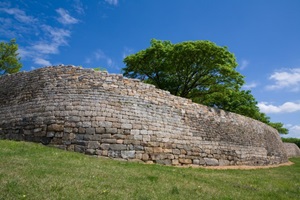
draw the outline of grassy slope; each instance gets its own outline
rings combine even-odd
[[[6,200],[11,199],[298,199],[300,195],[300,158],[291,159],[296,165],[267,169],[245,170],[217,170],[198,168],[182,168],[154,165],[147,165],[114,160],[103,158],[96,158],[72,152],[68,152],[35,144],[22,142],[4,141],[0,141],[0,199]]]

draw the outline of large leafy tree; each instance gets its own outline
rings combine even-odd
[[[287,133],[287,129],[283,128],[281,123],[271,123],[266,115],[260,112],[255,99],[250,91],[240,90],[244,82],[244,78],[240,73],[236,71],[237,63],[234,55],[225,47],[221,47],[210,41],[190,41],[174,44],[168,41],[161,41],[153,39],[150,47],[135,54],[127,56],[124,60],[126,66],[123,70],[125,76],[132,78],[138,78],[148,83],[156,85],[158,88],[170,91],[171,94],[192,99],[195,102],[233,112],[259,120],[272,126],[277,129],[280,133]]]
[[[9,43],[1,42],[0,45],[0,75],[6,74],[9,73],[9,74],[18,72],[21,69],[22,65],[20,62],[20,58],[18,56],[17,49],[18,51],[18,46],[15,39],[13,39],[8,42]]]

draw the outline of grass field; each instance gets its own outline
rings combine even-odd
[[[275,168],[248,170],[218,170],[199,168],[183,168],[155,165],[148,165],[87,156],[79,153],[69,152],[36,144],[23,142],[6,141],[0,140],[0,199],[6,200],[13,199],[28,199],[32,200],[51,199],[136,199],[144,200],[149,199],[237,199],[300,199],[300,158],[290,159],[296,164],[289,166],[284,166]]]

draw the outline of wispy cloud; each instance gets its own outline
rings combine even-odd
[[[300,125],[296,125],[288,124],[284,126],[289,129],[289,133],[288,133],[287,137],[300,138]]]
[[[106,66],[103,67],[108,67],[112,68],[119,69],[117,66],[116,62],[110,57],[105,54],[101,49],[99,49],[95,51],[89,56],[87,58],[86,56],[85,63],[90,64],[97,64],[97,62],[102,61],[104,61],[106,65]]]
[[[258,85],[258,83],[254,82],[251,82],[251,83],[243,85],[242,88],[246,90],[251,90],[249,89],[256,88]]]
[[[39,65],[46,66],[51,66],[51,63],[49,61],[42,58],[35,58],[34,61],[34,63]]]
[[[111,5],[116,6],[118,5],[118,0],[106,0],[104,1]]]
[[[270,104],[272,103],[265,102],[261,102],[257,104],[261,112],[268,114],[271,113],[290,113],[300,111],[300,102],[286,102],[281,105],[277,106]]]
[[[26,14],[24,11],[17,8],[0,8],[0,12],[4,12],[6,13],[14,16],[14,18],[20,22],[25,23],[32,23],[36,21],[36,19],[31,16],[27,15]]]
[[[60,16],[56,19],[61,23],[65,25],[74,24],[75,24],[79,22],[80,21],[75,18],[71,16],[70,15],[65,9],[61,8],[58,9],[56,9],[56,11]]]
[[[26,46],[19,45],[19,49],[18,52],[22,59],[32,60],[32,62],[38,65],[51,65],[49,56],[53,54],[58,54],[60,47],[68,45],[68,40],[71,36],[71,27],[65,27],[63,28],[47,24],[41,16],[37,17],[26,14],[26,10],[14,7],[12,7],[10,3],[0,3],[0,12],[5,13],[0,16],[0,34],[8,39],[13,37],[18,38],[18,41],[23,41]],[[57,14],[56,19],[64,25],[77,24],[79,20],[71,16],[67,10],[60,8],[56,10]],[[80,9],[82,5],[80,0],[74,0],[78,3],[77,8],[78,12],[83,12]],[[35,36],[33,41],[30,39],[34,33]]]
[[[78,14],[85,14],[84,6],[83,5],[81,1],[79,0],[74,0],[73,7]]]
[[[39,41],[35,44],[34,43],[33,48],[41,53],[46,54],[57,54],[59,51],[59,47],[61,46],[68,45],[67,38],[70,37],[71,33],[69,30],[61,29],[62,28],[57,28],[46,25],[42,25],[46,39],[43,39]]]
[[[240,70],[243,70],[248,67],[249,63],[249,61],[244,59],[242,60],[241,61]]]
[[[279,71],[273,73],[269,78],[271,80],[275,81],[275,83],[271,85],[268,85],[266,88],[270,90],[283,89],[288,89],[288,90],[296,92],[300,90],[300,68],[293,68],[289,69],[286,69]]]

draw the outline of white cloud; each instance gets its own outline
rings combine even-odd
[[[99,59],[106,58],[106,55],[102,52],[104,51],[97,49],[99,50],[96,50],[93,54],[93,56],[97,62]]]
[[[41,41],[31,47],[38,53],[41,54],[56,54],[60,51],[58,51],[58,46],[55,44],[50,44],[43,41]]]
[[[78,14],[84,14],[85,12],[84,7],[81,1],[79,0],[74,0],[74,2],[73,6],[75,10]]]
[[[107,64],[109,67],[114,66],[114,63],[112,59],[111,58],[107,58],[106,60]]]
[[[284,104],[277,106],[270,104],[266,102],[261,102],[257,104],[261,112],[268,114],[269,113],[290,113],[300,111],[300,103],[290,102],[285,102]]]
[[[111,5],[117,6],[118,4],[118,0],[106,0],[104,1]]]
[[[107,66],[108,67],[112,67],[118,69],[117,65],[116,64],[113,60],[113,59],[106,55],[102,50],[99,49],[97,50],[90,55],[90,56],[85,59],[85,63],[89,64],[93,63],[92,64],[97,62],[101,60],[105,61]]]
[[[241,62],[240,69],[242,70],[246,68],[249,64],[249,61],[245,60],[242,60]]]
[[[58,8],[60,9],[56,9],[56,11],[60,16],[57,20],[61,23],[65,25],[71,24],[75,24],[78,23],[78,20],[75,18],[69,15],[68,11],[67,11],[62,8]]]
[[[289,133],[286,135],[282,135],[283,137],[287,137],[300,138],[300,125],[294,125],[288,124],[284,126],[289,129]]]
[[[247,84],[246,84],[242,86],[243,89],[248,90],[254,88],[258,86],[258,83],[254,82],[251,83]]]
[[[34,60],[34,64],[35,63],[39,65],[46,66],[51,66],[51,63],[49,61],[42,58],[35,58]]]
[[[296,92],[300,90],[300,68],[290,68],[292,69],[287,69],[276,72],[273,73],[269,78],[270,80],[274,80],[276,82],[272,85],[268,85],[266,88],[270,90],[281,89],[285,89],[285,88],[290,90]]]
[[[27,23],[31,23],[36,21],[36,19],[35,19],[31,16],[26,15],[26,13],[24,11],[17,8],[0,8],[0,12],[1,11],[14,16],[14,18],[20,22]]]
[[[71,30],[68,26],[63,29],[56,26],[46,24],[42,14],[38,17],[34,16],[26,15],[26,10],[22,8],[18,8],[12,7],[10,3],[0,3],[0,12],[4,13],[0,18],[0,34],[5,38],[18,38],[19,48],[18,52],[22,58],[22,60],[30,60],[36,64],[47,65],[52,64],[46,60],[50,54],[58,54],[61,46],[68,46],[68,40],[71,35]],[[58,19],[61,23],[66,24],[74,24],[80,21],[69,15],[67,10],[60,8],[55,11],[60,15]],[[78,12],[80,12],[81,4],[80,0],[73,0],[78,3],[77,8]],[[34,39],[31,39],[32,37],[34,35]]]
[[[59,53],[59,47],[62,46],[63,46],[68,44],[66,38],[69,37],[70,37],[70,31],[58,28],[56,28],[46,25],[42,25],[43,31],[44,29],[44,34],[46,35],[47,39],[44,39],[37,42],[31,47],[40,54],[55,54]]]

